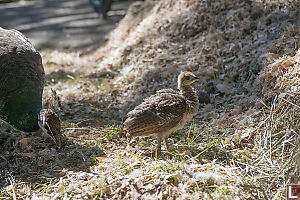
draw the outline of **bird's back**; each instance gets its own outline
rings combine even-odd
[[[0,117],[9,122],[17,128],[23,131],[34,131],[38,129],[37,112],[41,109],[42,103],[42,95],[45,75],[40,54],[36,51],[29,41],[20,32],[13,30],[7,30],[0,28],[0,72],[1,70],[0,79]]]

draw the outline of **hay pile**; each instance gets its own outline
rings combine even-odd
[[[275,196],[284,198],[286,183],[299,183],[300,149],[299,111],[300,105],[300,5],[298,1],[271,1],[215,0],[209,1],[187,0],[147,0],[132,5],[124,18],[107,37],[107,43],[92,55],[82,57],[79,53],[65,54],[55,52],[43,54],[47,77],[47,89],[53,87],[58,91],[64,104],[64,110],[60,115],[66,123],[64,132],[70,143],[59,150],[51,146],[43,146],[37,141],[38,147],[29,149],[20,148],[18,143],[11,142],[9,157],[2,155],[6,160],[0,163],[7,167],[6,161],[11,164],[12,177],[16,175],[16,167],[22,173],[29,169],[35,178],[39,172],[44,179],[38,184],[33,181],[29,184],[6,181],[3,193],[8,196],[47,198],[74,198],[147,199],[151,198],[166,199],[224,199],[243,198],[269,199]],[[162,160],[156,159],[151,152],[155,149],[155,141],[148,139],[131,142],[129,147],[120,125],[125,117],[126,113],[148,96],[160,89],[168,87],[176,88],[177,75],[184,70],[191,71],[201,77],[201,81],[194,86],[202,96],[210,96],[210,102],[202,104],[192,123],[183,130],[172,135],[170,139],[176,150]],[[44,155],[37,167],[27,164]],[[30,136],[24,135],[20,136],[16,132],[13,142]],[[10,163],[13,155],[18,158],[18,162]],[[47,168],[49,161],[53,165]],[[15,163],[24,163],[22,167]],[[22,180],[29,180],[18,176]]]
[[[300,57],[300,4],[296,1],[226,1],[168,1],[147,1],[143,4],[137,3],[132,7],[116,29],[109,35],[107,44],[96,53],[100,62],[100,69],[115,71],[118,75],[109,83],[121,94],[118,98],[120,115],[125,111],[129,110],[145,97],[164,87],[176,88],[176,77],[182,70],[193,71],[201,77],[202,83],[195,87],[199,90],[203,90],[210,95],[211,104],[205,105],[199,112],[194,123],[209,122],[204,126],[213,127],[210,134],[221,134],[224,139],[223,144],[229,149],[240,149],[242,153],[249,153],[246,163],[242,162],[237,162],[233,165],[241,170],[245,182],[255,188],[267,188],[265,194],[269,198],[275,193],[274,188],[284,188],[285,184],[299,182],[299,146],[300,142],[299,129]]]
[[[147,1],[143,4],[137,3],[131,7],[126,16],[115,30],[109,35],[107,45],[99,50],[96,54],[100,63],[99,71],[104,69],[117,72],[118,76],[111,81],[112,90],[120,90],[131,100],[135,105],[137,96],[144,97],[163,87],[176,87],[176,75],[183,70],[189,70],[198,74],[202,79],[202,83],[196,88],[206,90],[212,97],[214,104],[227,104],[228,96],[231,100],[234,95],[238,101],[232,103],[242,106],[245,111],[255,104],[259,97],[268,102],[274,97],[268,89],[275,90],[274,85],[265,85],[263,81],[264,71],[267,66],[284,56],[294,56],[299,48],[299,9],[299,2],[275,2],[235,1],[231,2],[225,1]],[[125,100],[123,94],[120,98],[120,104]]]

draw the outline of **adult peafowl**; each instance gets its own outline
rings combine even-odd
[[[26,37],[16,30],[7,30],[0,27],[0,117],[18,129],[27,132],[32,132],[39,129],[38,120],[39,113],[42,107],[42,96],[44,85],[45,75],[40,54],[36,51],[30,42],[26,38]]]

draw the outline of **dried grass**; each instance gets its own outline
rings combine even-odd
[[[107,43],[92,55],[82,56],[78,53],[44,52],[43,58],[47,76],[47,89],[52,87],[58,91],[64,104],[64,109],[61,114],[64,123],[64,132],[67,142],[60,150],[37,135],[32,135],[19,132],[4,124],[0,127],[7,137],[0,138],[7,144],[3,149],[0,159],[0,165],[5,167],[2,172],[4,179],[0,183],[4,185],[1,196],[21,198],[64,199],[94,198],[115,199],[215,199],[254,198],[259,199],[284,198],[286,183],[299,183],[300,137],[299,123],[300,63],[300,36],[299,5],[298,1],[260,1],[224,0],[208,1],[186,0],[174,1],[170,0],[148,1],[133,4],[125,17],[107,37]],[[182,70],[189,70],[200,76],[202,80],[195,88],[210,97],[210,103],[201,106],[192,123],[183,130],[171,136],[170,141],[175,147],[174,151],[160,159],[155,158],[155,142],[151,138],[129,141],[123,134],[121,124],[127,112],[148,96],[157,90],[168,87],[176,88],[176,77]]]

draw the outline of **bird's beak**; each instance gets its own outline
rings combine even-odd
[[[199,80],[200,78],[196,76],[194,76],[195,81],[196,80]]]

